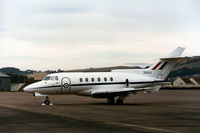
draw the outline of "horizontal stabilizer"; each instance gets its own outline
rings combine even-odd
[[[160,60],[167,61],[173,61],[182,59],[186,59],[190,57],[172,57],[170,58],[160,58]]]

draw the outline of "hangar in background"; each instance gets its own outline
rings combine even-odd
[[[0,72],[0,91],[10,91],[11,81],[11,80],[10,76],[9,76],[5,74]]]

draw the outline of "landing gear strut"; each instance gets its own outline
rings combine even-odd
[[[115,99],[113,98],[107,98],[108,105],[109,104],[113,104],[111,105],[115,104]],[[116,104],[118,105],[122,105],[123,103],[123,99],[119,98],[116,100]]]
[[[117,98],[115,102],[115,99],[115,97],[108,97],[107,100],[108,104],[116,104],[114,103],[116,102],[117,105],[123,105],[123,102],[125,98],[126,97],[130,94],[125,94],[123,95],[118,96],[118,98]]]
[[[46,96],[46,98],[43,104],[41,105],[47,105],[45,106],[52,105],[53,105],[50,101],[48,96]]]

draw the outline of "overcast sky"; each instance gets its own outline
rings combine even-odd
[[[19,68],[23,70],[29,69],[42,70],[48,70],[46,69],[56,70],[60,68],[65,70],[70,69],[123,65],[133,63],[150,63],[157,58],[165,55],[178,46],[182,46],[187,48],[184,55],[200,55],[200,0],[0,0],[0,7],[0,67],[5,67],[9,66]]]

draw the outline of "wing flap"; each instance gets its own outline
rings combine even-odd
[[[144,88],[119,88],[115,89],[117,88],[113,88],[111,89],[100,89],[94,90],[90,93],[93,95],[103,94],[107,94],[122,93],[126,93],[131,92],[144,90]]]

